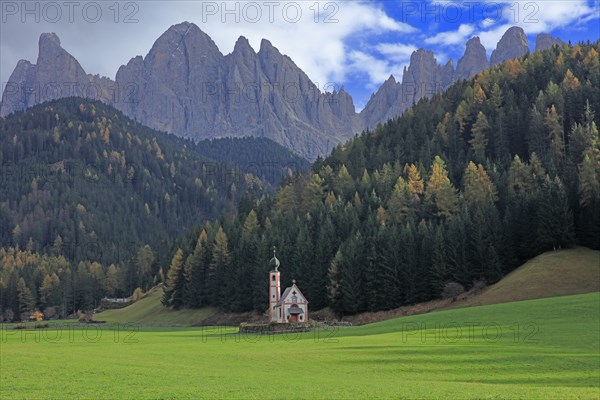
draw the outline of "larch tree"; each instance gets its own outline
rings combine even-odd
[[[185,278],[183,264],[184,266],[184,254],[182,250],[178,248],[173,257],[169,269],[167,273],[166,284],[164,288],[163,301],[162,301],[164,305],[172,307],[176,309],[180,308],[184,303]]]
[[[408,180],[407,185],[408,189],[413,196],[413,199],[415,203],[419,202],[424,192],[424,183],[419,171],[415,164],[410,164],[405,167],[405,170],[408,176]]]
[[[431,172],[425,192],[425,198],[430,207],[433,209],[433,214],[437,217],[448,219],[451,218],[452,214],[458,210],[458,200],[457,191],[450,181],[445,163],[439,156],[436,156],[433,162]]]
[[[467,206],[472,207],[482,207],[493,204],[498,198],[496,189],[493,183],[489,177],[484,167],[480,163],[477,167],[473,162],[470,161],[465,172],[464,197]]]

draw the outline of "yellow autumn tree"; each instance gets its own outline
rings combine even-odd
[[[482,207],[494,203],[497,199],[497,191],[487,172],[484,167],[480,164],[476,166],[474,162],[469,162],[465,174],[465,180],[464,197],[466,204],[470,207]]]
[[[419,200],[424,191],[424,183],[419,171],[415,164],[410,164],[405,167],[405,171],[408,176],[408,184],[407,182],[408,189],[413,195],[414,199]]]
[[[425,193],[425,197],[427,204],[431,207],[432,212],[435,216],[447,219],[451,218],[452,214],[458,210],[458,200],[457,191],[450,181],[446,168],[445,163],[439,156],[436,156],[433,162],[430,176]]]

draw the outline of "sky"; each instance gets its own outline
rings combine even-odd
[[[145,56],[157,38],[172,25],[185,21],[193,22],[213,38],[223,55],[231,52],[238,37],[244,35],[257,52],[264,37],[284,54],[288,55],[322,91],[343,86],[352,96],[357,110],[362,109],[379,86],[391,75],[401,81],[403,68],[408,65],[412,52],[421,47],[433,51],[440,64],[452,59],[456,62],[464,52],[465,42],[473,36],[479,36],[489,56],[504,32],[511,26],[521,26],[526,33],[533,51],[537,33],[549,33],[565,41],[596,40],[600,38],[600,2],[587,0],[537,1],[502,0],[456,1],[441,0],[411,1],[390,0],[294,1],[68,1],[0,1],[0,80],[3,89],[18,61],[24,59],[36,63],[39,34],[53,31],[59,36],[62,46],[78,60],[87,73],[98,74],[114,79],[118,68],[137,55]]]

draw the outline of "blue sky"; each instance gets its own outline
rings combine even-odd
[[[323,91],[343,85],[352,96],[358,109],[363,108],[370,96],[391,73],[399,80],[413,50],[420,47],[433,50],[439,62],[444,63],[451,58],[456,62],[464,51],[464,43],[473,36],[479,36],[489,55],[506,29],[514,24],[524,28],[533,50],[537,33],[550,33],[566,41],[595,40],[599,38],[599,2],[584,0],[550,1],[446,1],[439,0],[417,1],[348,1],[260,1],[122,1],[74,2],[72,8],[65,7],[63,2],[32,2],[27,10],[20,1],[2,1],[0,33],[0,79],[4,85],[19,59],[36,60],[38,36],[44,32],[56,32],[60,37],[63,47],[77,58],[88,73],[97,73],[114,78],[118,67],[137,55],[146,55],[154,42],[169,26],[186,20],[194,23],[211,36],[224,55],[231,52],[238,37],[244,34],[257,52],[262,38],[267,38],[283,53],[291,57]]]

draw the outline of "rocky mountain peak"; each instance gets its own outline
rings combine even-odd
[[[51,32],[53,33],[43,33],[40,35],[39,42],[40,49],[41,47],[56,46],[60,47],[61,43],[59,38],[56,33]]]
[[[490,64],[491,66],[502,63],[509,60],[521,57],[529,53],[529,46],[527,37],[523,29],[520,27],[513,26],[506,31],[498,43],[496,48],[492,53],[490,59]]]
[[[479,37],[474,37],[467,41],[464,55],[458,61],[455,75],[455,79],[468,79],[472,76],[484,70],[488,65],[486,50],[480,41]]]
[[[256,54],[250,44],[247,38],[243,36],[240,36],[236,42],[234,48],[233,52],[235,53],[248,54]]]
[[[272,44],[269,40],[263,38],[261,41],[259,53],[269,53],[274,51],[278,52],[278,51]]]
[[[536,40],[536,46],[535,51],[540,51],[552,48],[553,45],[558,45],[560,46],[565,43],[560,39],[552,36],[551,34],[542,33],[537,35]]]

